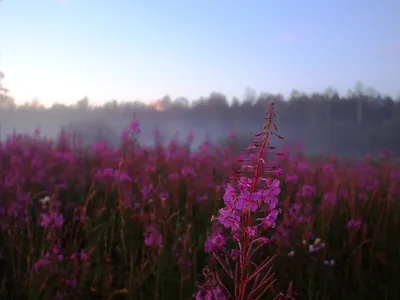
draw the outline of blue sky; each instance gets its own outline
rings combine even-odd
[[[70,104],[86,96],[96,105],[112,99],[124,101],[140,100],[149,102],[167,94],[174,98],[184,96],[192,100],[216,91],[232,96],[242,97],[247,86],[252,87],[258,92],[289,93],[294,88],[307,92],[322,91],[330,85],[345,94],[358,80],[382,93],[395,96],[400,93],[400,0],[337,0],[327,1],[291,0],[247,0],[180,0],[141,0],[1,0],[0,5],[0,68],[6,75],[4,83],[19,104],[36,98],[46,105],[56,102]]]

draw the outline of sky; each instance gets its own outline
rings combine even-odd
[[[72,104],[86,96],[92,104],[98,105],[110,100],[127,101],[139,100],[147,102],[169,95],[173,98],[183,96],[193,101],[214,91],[224,93],[229,99],[235,96],[241,99],[247,86],[259,92],[290,94],[293,88],[306,92],[322,92],[329,86],[345,94],[358,80],[386,95],[396,96],[400,94],[400,0],[334,0],[330,1],[292,0],[201,0],[141,0],[0,0],[0,70],[5,73],[4,85],[19,104],[36,99],[47,106],[56,103]]]

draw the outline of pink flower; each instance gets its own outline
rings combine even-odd
[[[261,219],[262,225],[266,228],[270,228],[275,226],[275,223],[278,215],[278,211],[276,210],[274,210],[265,217]]]
[[[273,171],[274,174],[279,177],[283,175],[283,170],[280,168],[277,169]]]
[[[51,263],[50,262],[50,261],[46,259],[39,259],[34,265],[34,269],[37,271],[38,270],[43,266],[45,266]]]
[[[145,233],[145,238],[144,243],[145,241],[146,246],[152,246],[152,245],[156,246],[160,248],[163,248],[163,245],[162,236],[158,230],[153,227],[155,226],[151,225],[147,228],[147,229]]]
[[[238,200],[236,203],[235,208],[243,212],[244,212],[249,209],[254,212],[257,210],[259,203],[259,195],[255,193],[251,194],[248,190],[242,190],[240,196],[239,194]]]
[[[213,239],[213,244],[219,248],[222,248],[226,243],[225,237],[221,234],[216,235]]]
[[[225,239],[222,235],[222,240],[219,236],[221,231],[219,228],[214,227],[213,232],[208,237],[204,245],[206,253],[207,252],[212,252],[220,250],[222,250],[222,249],[225,244]]]
[[[227,184],[223,198],[224,202],[226,206],[232,208],[235,206],[235,202],[236,192],[234,188],[231,184]]]
[[[43,227],[48,228],[52,220],[51,220],[50,216],[46,213],[42,213],[41,216],[41,220],[40,225]]]
[[[46,213],[42,213],[41,216],[41,220],[40,225],[45,228],[49,228],[52,223],[56,228],[61,228],[64,222],[64,219],[62,214],[59,214],[55,212],[52,212],[50,215]]]
[[[138,120],[133,120],[129,125],[129,127],[130,131],[134,134],[139,134],[141,132],[140,125]]]
[[[298,175],[294,174],[290,174],[286,175],[286,182],[289,183],[296,183],[298,180]]]
[[[307,197],[313,197],[315,194],[315,187],[313,186],[308,185],[304,185],[302,189],[302,196]]]
[[[220,214],[219,220],[222,225],[226,228],[230,228],[234,231],[235,231],[239,229],[240,221],[241,220],[240,216],[236,215],[235,214],[230,208],[226,207],[219,210]]]
[[[258,231],[256,226],[248,226],[246,229],[247,232],[250,238],[253,239],[257,236]]]
[[[143,198],[147,198],[149,196],[153,189],[153,185],[151,184],[147,186],[143,186],[141,190],[141,191]]]
[[[353,229],[357,230],[359,229],[361,225],[361,221],[357,220],[353,220],[355,219],[351,220],[347,223],[347,228],[349,229]]]

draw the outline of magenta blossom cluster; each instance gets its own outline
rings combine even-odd
[[[216,287],[210,290],[205,290],[207,289],[200,290],[196,293],[195,298],[197,300],[226,300],[226,298],[223,294],[222,290],[217,286]]]
[[[63,215],[56,212],[51,212],[50,214],[44,213],[41,214],[41,218],[40,225],[45,228],[49,228],[52,224],[55,228],[61,228],[64,222],[64,218]]]
[[[153,245],[158,247],[161,248],[163,247],[163,241],[161,233],[152,225],[149,225],[144,235],[145,236],[145,240],[144,241],[146,245],[147,246],[151,246]]]
[[[133,120],[129,125],[129,126],[126,130],[122,131],[120,138],[123,143],[126,143],[130,138],[135,136],[141,132],[140,124],[138,120]]]
[[[256,220],[260,222],[259,223],[246,229],[250,237],[255,237],[257,234],[257,228],[261,225],[264,229],[274,227],[279,212],[277,206],[278,200],[277,196],[280,194],[279,180],[274,179],[268,184],[267,182],[267,187],[254,192],[251,191],[253,182],[252,178],[241,177],[238,182],[238,193],[236,190],[231,184],[228,184],[223,197],[225,206],[219,210],[219,217],[215,218],[226,228],[230,228],[234,232],[238,231],[245,212],[252,212],[254,213],[259,210],[262,205],[266,203],[266,209],[263,210],[265,216]]]
[[[357,230],[361,227],[362,222],[359,220],[351,219],[353,220],[348,221],[347,226],[348,229],[352,229]]]

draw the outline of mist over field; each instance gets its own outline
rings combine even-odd
[[[156,131],[158,135],[167,141],[174,137],[184,141],[189,134],[194,134],[194,147],[207,140],[215,144],[224,142],[229,134],[235,133],[244,146],[252,141],[248,138],[261,129],[264,113],[269,102],[275,102],[279,132],[286,138],[283,143],[292,144],[301,143],[305,152],[309,154],[325,154],[330,153],[347,156],[361,156],[368,153],[375,154],[382,150],[390,150],[394,156],[400,155],[400,135],[397,134],[400,129],[400,103],[388,96],[381,95],[372,89],[366,89],[360,83],[344,97],[330,88],[323,93],[305,94],[294,90],[288,99],[284,99],[282,95],[258,94],[253,90],[247,89],[245,100],[229,99],[222,94],[214,92],[207,97],[196,101],[189,101],[184,98],[172,100],[167,96],[150,104],[144,104],[140,102],[122,103],[111,101],[102,106],[92,107],[89,99],[85,98],[70,106],[56,104],[49,108],[45,108],[38,103],[16,106],[10,98],[3,97],[0,121],[2,139],[13,132],[32,134],[38,128],[42,135],[52,139],[57,137],[62,127],[72,135],[80,136],[85,144],[93,144],[98,138],[115,146],[120,142],[120,134],[132,119],[138,119],[141,125],[140,142],[145,145],[153,145]]]

